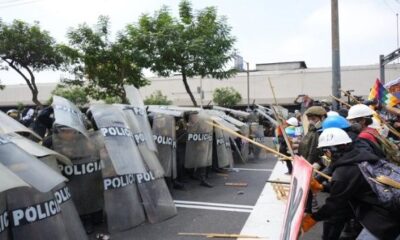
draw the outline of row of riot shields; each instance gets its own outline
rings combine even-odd
[[[99,146],[100,158],[103,164],[104,201],[109,231],[112,232],[122,231],[133,227],[147,220],[152,223],[159,222],[176,215],[177,211],[164,179],[164,171],[156,155],[156,148],[148,121],[146,112],[142,109],[126,105],[96,105],[89,108],[92,114],[101,135],[98,138],[97,145]]]
[[[10,135],[0,135],[0,209],[1,213],[0,228],[0,239],[87,239],[87,236],[80,221],[79,216],[71,199],[71,195],[68,188],[65,183],[68,180],[56,171],[15,144]]]

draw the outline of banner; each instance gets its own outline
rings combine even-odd
[[[286,206],[286,210],[284,219],[282,232],[281,236],[281,240],[294,240],[298,239],[299,232],[301,227],[302,220],[304,213],[311,178],[313,169],[312,167],[303,157],[295,156],[293,163],[293,168],[290,191],[288,199]]]

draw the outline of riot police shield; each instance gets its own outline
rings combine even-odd
[[[177,177],[176,148],[176,139],[175,118],[171,116],[163,114],[155,114],[153,118],[153,137],[158,149],[158,157],[163,168],[165,173],[165,176],[174,179]]]
[[[94,213],[103,210],[103,187],[101,169],[100,156],[91,139],[78,132],[71,139],[63,137],[63,133],[54,132],[52,136],[54,150],[68,157],[72,160],[72,165],[59,164],[62,175],[69,179],[67,185],[70,191],[79,215],[84,215]]]
[[[33,131],[17,121],[6,114],[4,112],[0,111],[0,133],[4,134],[11,133],[17,133],[28,134],[32,136],[38,140],[41,140],[41,137]]]
[[[57,202],[60,207],[61,211],[61,217],[64,223],[68,237],[68,239],[84,240],[88,239],[87,235],[80,218],[77,210],[72,199],[73,196],[71,191],[65,183],[61,183],[53,189],[53,193]],[[74,194],[82,194],[76,192]],[[96,202],[93,203],[96,204]]]
[[[107,154],[112,163],[117,175],[122,175],[140,173],[146,172],[146,168],[143,162],[135,141],[134,136],[123,114],[116,106],[106,105],[95,105],[90,108],[95,121],[102,135]]]
[[[66,235],[66,230],[60,214],[61,210],[50,189],[58,183],[57,179],[49,179],[57,173],[51,174],[52,170],[28,154],[21,154],[22,150],[12,143],[5,143],[1,139],[0,150],[0,162],[4,163],[0,165],[0,195],[4,194],[7,203],[9,232],[13,239],[31,239],[33,233],[35,239],[69,239]],[[40,177],[41,181],[50,183],[44,183],[40,186],[37,184],[36,179],[33,179],[31,174],[25,174],[24,171],[28,170],[32,167],[32,172]],[[31,164],[27,163],[28,161],[41,163],[35,167]],[[6,152],[2,150],[11,148],[12,152]],[[30,188],[31,185],[36,188]],[[5,219],[3,213],[3,221]],[[38,188],[41,192],[35,189]],[[17,156],[8,155],[13,154]]]
[[[26,152],[22,149],[13,143],[8,140],[4,135],[0,135],[0,162],[20,178],[30,185],[36,189],[41,192],[47,192],[51,191],[54,187],[63,182],[68,180],[53,170],[45,164]]]
[[[9,228],[13,240],[20,240],[31,239],[44,240],[53,239],[68,240],[70,239],[67,233],[65,224],[61,214],[61,209],[52,192],[40,192],[33,188],[25,187],[21,187],[6,191],[6,197],[8,212],[9,216],[13,216],[9,220]]]
[[[212,162],[212,145],[213,127],[206,121],[212,121],[207,114],[201,112],[199,113],[194,113],[189,116],[189,120],[187,124],[187,138],[185,160],[185,168],[195,168],[206,167],[211,166]]]
[[[9,213],[7,209],[7,205],[6,198],[7,190],[14,189],[22,187],[29,187],[29,184],[26,183],[16,175],[10,171],[10,170],[0,163],[0,239],[4,239],[6,240],[11,239],[10,228],[10,217]]]
[[[249,142],[243,139],[241,139],[240,142],[240,149],[242,158],[244,162],[247,162],[249,158],[250,151],[249,150],[249,146],[250,146]],[[249,125],[247,125],[240,127],[240,131],[242,135],[248,138],[250,137],[250,130],[248,126]]]
[[[53,100],[52,105],[54,112],[54,116],[55,120],[53,125],[57,126],[57,125],[70,127],[70,128],[74,129],[87,136],[87,134],[84,121],[85,117],[79,109],[72,103],[68,100],[64,98],[57,96],[53,96]]]
[[[9,227],[9,218],[6,204],[6,193],[2,192],[0,192],[0,239],[4,240],[8,240],[11,239]],[[0,174],[2,174],[1,171]],[[0,187],[1,189],[1,185]]]
[[[163,178],[164,176],[164,170],[157,156],[155,151],[148,147],[148,137],[143,133],[148,130],[142,129],[143,124],[138,123],[142,116],[135,115],[135,112],[123,105],[118,105],[122,109],[132,131],[138,148],[146,167],[147,171],[136,175],[137,184],[140,195],[143,202],[144,209],[149,222],[154,223],[162,221],[176,215],[176,208]],[[153,136],[149,141],[150,141],[154,144]],[[147,125],[149,121],[146,119]]]
[[[143,203],[147,217],[148,221],[151,223],[155,223],[163,221],[172,217],[177,214],[177,210],[174,203],[164,179],[163,178],[157,179],[151,179],[151,171],[150,173],[146,173],[142,176],[138,175],[137,178],[138,183],[138,187]],[[149,181],[146,181],[146,176],[145,174],[149,175]]]
[[[49,156],[53,156],[55,160],[65,165],[72,165],[72,164],[71,160],[67,157],[61,154],[43,146],[20,135],[15,133],[10,133],[6,135],[8,139],[30,154],[40,159],[45,158]]]
[[[136,184],[135,174],[131,173],[130,174],[118,175],[111,160],[106,147],[99,144],[101,160],[103,164],[102,169],[104,188],[104,207],[106,215],[109,233],[114,233],[128,230],[144,222],[146,218],[143,208],[142,202]]]
[[[264,134],[264,129],[262,125],[256,124],[253,123],[251,126],[251,130],[254,140],[255,141],[264,145],[266,145],[268,144],[267,139]],[[257,146],[252,145],[253,149],[254,157],[256,159],[265,159],[267,155],[267,152],[263,149]]]
[[[229,138],[225,137],[224,131],[218,128],[214,128],[215,140],[217,154],[218,163],[218,167],[220,168],[224,168],[230,165],[230,161],[232,157],[232,155]]]
[[[130,101],[130,105],[121,105],[122,109],[129,110],[135,115],[139,126],[143,133],[146,140],[146,144],[150,150],[155,151],[157,151],[157,148],[155,144],[152,140],[152,133],[150,123],[149,123],[147,114],[144,103],[139,91],[137,89],[133,87],[129,92],[129,96],[128,97]]]
[[[132,132],[142,158],[146,164],[147,168],[154,174],[156,178],[160,178],[164,176],[164,171],[156,154],[157,149],[154,142],[151,129],[144,108],[139,110],[135,107],[124,105],[117,105],[121,109],[125,116]]]

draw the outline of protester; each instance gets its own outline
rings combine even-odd
[[[378,161],[379,157],[368,151],[362,151],[354,146],[351,139],[344,130],[337,128],[330,128],[323,131],[319,139],[318,148],[331,155],[333,172],[331,184],[330,196],[326,199],[326,203],[316,212],[312,214],[306,214],[303,219],[302,228],[304,232],[308,231],[314,226],[316,222],[337,217],[341,218],[349,214],[349,203],[353,212],[364,227],[358,238],[359,239],[400,239],[400,220],[397,213],[386,208],[382,205],[359,169],[358,164],[366,161],[370,163],[374,163]]]
[[[372,118],[374,113],[374,111],[366,105],[362,104],[358,104],[351,107],[348,114],[347,118],[350,122],[354,130],[361,132],[358,136],[358,145],[359,147],[372,152],[376,155],[382,158],[385,158],[385,155],[378,142],[377,135],[379,135],[378,131],[370,126],[373,122]]]

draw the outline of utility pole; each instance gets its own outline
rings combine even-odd
[[[340,52],[339,29],[339,23],[338,4],[338,0],[331,0],[331,28],[332,34],[331,32],[332,38],[332,95],[339,99],[342,97],[340,91],[341,87]],[[332,104],[333,110],[338,110],[340,104],[334,99]]]
[[[246,62],[247,70],[247,110],[250,110],[250,92],[249,88],[250,84],[249,79],[250,75],[249,74],[249,62]]]

